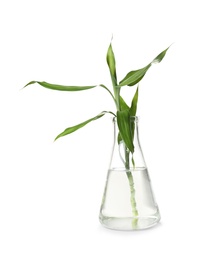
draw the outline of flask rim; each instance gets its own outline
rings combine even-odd
[[[139,116],[129,116],[130,121],[133,122],[138,122],[139,120]],[[114,116],[112,119],[113,122],[117,122],[117,117]]]

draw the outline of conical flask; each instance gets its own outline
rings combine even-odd
[[[132,154],[125,145],[123,141],[121,141],[117,124],[115,117],[113,120],[114,138],[114,142],[110,165],[106,181],[99,217],[102,225],[108,228],[118,230],[139,230],[148,228],[158,223],[160,219],[160,215],[158,207],[154,198],[149,175],[140,144],[138,132],[138,117],[130,117],[130,127],[134,130],[131,132],[134,147],[134,151]]]

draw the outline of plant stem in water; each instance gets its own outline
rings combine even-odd
[[[132,223],[132,227],[135,228],[137,227],[138,218],[137,220],[138,213],[136,205],[135,195],[135,191],[133,178],[132,173],[130,169],[130,152],[125,146],[125,166],[127,171],[126,171],[129,182],[130,190],[131,196],[130,194],[130,199],[132,210],[133,218]]]

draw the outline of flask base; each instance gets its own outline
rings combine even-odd
[[[159,215],[155,216],[141,217],[134,218],[134,217],[123,218],[107,217],[100,215],[99,220],[100,218],[100,223],[105,227],[109,229],[124,231],[141,230],[153,227],[154,226],[160,221],[160,217]]]

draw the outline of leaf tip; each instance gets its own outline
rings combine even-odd
[[[173,43],[172,44],[158,55],[151,63],[152,64],[156,64],[161,62],[165,56],[168,50],[171,46]]]
[[[30,82],[26,84],[23,88],[27,87],[29,85],[37,83],[37,81],[30,81]]]
[[[112,33],[110,45],[112,43],[113,39],[113,33]]]
[[[54,143],[58,138],[59,140],[60,135],[57,135],[54,140]]]

